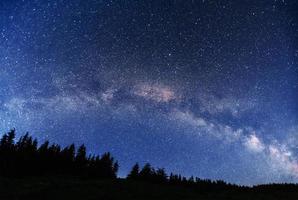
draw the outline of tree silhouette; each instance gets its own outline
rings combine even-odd
[[[128,175],[127,174],[127,179],[130,179],[137,180],[139,176],[139,172],[140,168],[138,163],[136,163],[132,168],[132,169]]]
[[[0,141],[0,176],[13,176],[18,177],[42,175],[53,175],[57,174],[64,175],[73,175],[83,177],[89,176],[93,178],[116,178],[119,166],[117,161],[108,153],[103,154],[101,158],[98,156],[91,156],[87,159],[86,147],[83,145],[79,146],[77,153],[75,153],[75,145],[73,144],[62,149],[59,144],[51,144],[47,141],[46,141],[38,147],[38,141],[27,133],[23,136],[21,136],[17,142],[14,142],[15,136],[15,130],[13,129],[8,133],[3,135]]]
[[[140,180],[151,181],[153,178],[153,169],[152,169],[150,164],[148,163],[147,162],[141,170],[139,174],[139,176]]]
[[[163,168],[159,168],[161,169],[157,169],[155,172],[155,173],[154,177],[155,175],[154,181],[160,183],[166,183],[167,181],[167,175],[164,169]]]
[[[27,133],[21,137],[15,142],[15,129],[3,135],[0,141],[0,178],[5,177],[13,178],[15,177],[20,178],[38,176],[64,176],[76,177],[82,179],[111,179],[116,180],[119,166],[109,152],[100,155],[88,155],[84,145],[79,146],[77,152],[74,144],[63,147],[57,144],[51,144],[47,140],[39,146],[38,141]],[[232,192],[236,194],[242,193],[247,194],[264,194],[280,192],[284,192],[291,195],[297,193],[297,185],[291,184],[273,184],[256,186],[250,188],[229,184],[221,180],[212,181],[208,179],[201,179],[197,177],[184,177],[179,174],[172,173],[168,176],[164,168],[159,168],[156,169],[147,162],[141,170],[137,162],[132,168],[126,180],[149,182],[154,184],[167,185],[175,187],[188,187],[199,193],[212,194],[216,191],[218,193],[222,192],[227,193]],[[279,199],[290,199],[286,196]]]

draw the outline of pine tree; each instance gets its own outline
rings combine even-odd
[[[86,149],[85,145],[81,145],[78,149],[76,157],[76,161],[79,162],[85,162],[86,160]]]
[[[139,174],[140,179],[143,180],[149,181],[152,180],[153,171],[150,164],[148,163],[146,163],[142,169]]]
[[[117,173],[119,169],[119,165],[117,161],[116,161],[113,166],[113,178],[117,178]]]
[[[159,183],[163,183],[167,182],[167,175],[164,169],[163,168],[159,168],[161,169],[156,170],[155,174],[156,178],[156,181]]]
[[[131,179],[136,180],[139,178],[139,169],[140,171],[139,165],[137,162],[132,168],[132,169],[129,174],[128,173],[127,179]]]

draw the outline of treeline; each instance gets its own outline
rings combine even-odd
[[[105,153],[101,156],[95,155],[90,155],[86,153],[86,148],[83,144],[77,148],[72,144],[63,148],[57,144],[50,144],[48,140],[39,145],[37,139],[33,138],[28,133],[21,137],[15,142],[15,129],[3,135],[0,141],[0,177],[19,177],[42,176],[67,176],[83,178],[116,179],[119,166],[110,153]],[[179,186],[184,187],[190,187],[203,193],[211,193],[215,191],[230,191],[239,192],[252,191],[258,193],[280,191],[286,191],[290,193],[297,192],[297,184],[275,184],[261,185],[250,188],[227,183],[221,180],[214,181],[207,179],[201,179],[197,177],[192,177],[187,178],[180,175],[171,173],[167,174],[163,168],[156,169],[148,163],[141,168],[137,162],[132,168],[126,178],[127,181],[138,181]]]
[[[13,177],[39,176],[54,175],[59,175],[63,176],[67,175],[71,176],[91,178],[106,178],[113,179],[117,178],[117,172],[119,167],[118,163],[109,153],[105,153],[101,156],[91,155],[87,155],[85,146],[83,145],[79,146],[77,150],[74,144],[72,144],[63,148],[57,144],[50,144],[48,140],[39,145],[37,139],[33,138],[28,133],[21,137],[15,142],[15,130],[11,130],[11,131],[3,135],[0,141],[0,176]],[[200,187],[208,189],[210,187],[224,188],[234,186],[226,183],[223,181],[218,181],[204,180],[192,177],[188,178],[172,173],[168,175],[163,168],[157,169],[154,168],[148,163],[141,169],[139,165],[135,164],[126,179],[131,180],[165,184]]]
[[[203,179],[196,177],[192,176],[188,178],[180,175],[171,173],[168,176],[164,168],[158,168],[156,169],[147,162],[141,169],[137,162],[132,168],[128,175],[126,179],[134,181],[140,181],[148,183],[156,183],[162,185],[171,185],[178,186],[178,188],[185,187],[193,189],[197,193],[205,195],[217,195],[213,193],[225,194],[221,197],[227,196],[224,199],[232,194],[236,196],[242,196],[250,195],[251,198],[246,199],[254,199],[256,195],[260,195],[262,199],[266,199],[271,196],[277,199],[294,199],[293,196],[298,197],[298,184],[273,184],[259,185],[251,187],[232,184],[226,182],[221,180],[217,180]]]
[[[172,185],[192,187],[197,188],[197,187],[201,189],[202,191],[207,192],[214,190],[214,189],[219,190],[224,190],[228,188],[230,189],[228,190],[235,189],[246,189],[246,187],[241,187],[237,185],[233,184],[226,183],[225,181],[219,180],[214,181],[207,179],[199,179],[201,178],[190,176],[192,177],[187,178],[178,174],[169,173],[171,175],[167,175],[164,168],[160,168],[156,169],[153,167],[148,163],[146,163],[141,169],[138,163],[136,163],[132,168],[130,172],[127,177],[127,180],[132,180],[148,182],[155,183],[167,184]]]
[[[98,178],[113,178],[111,179],[117,178],[118,164],[110,154],[111,153],[105,153],[101,156],[87,155],[85,146],[81,145],[77,150],[74,144],[72,144],[63,148],[56,144],[51,144],[47,140],[43,144],[39,145],[36,139],[32,138],[28,133],[20,138],[16,143],[15,140],[15,130],[11,130],[11,131],[3,135],[0,141],[0,176],[17,177],[51,175],[68,175],[81,177]]]

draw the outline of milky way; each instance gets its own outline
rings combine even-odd
[[[253,184],[273,182],[298,182],[298,47],[298,5],[295,0],[191,1],[128,1],[54,0],[50,1],[2,0],[0,6],[0,129],[2,134],[15,126],[19,135],[28,131],[42,141],[47,139],[62,145],[85,143],[91,153],[111,152],[120,162],[120,176],[125,176],[132,164],[149,162],[155,167],[165,167],[167,171],[206,178],[219,179],[242,184]]]

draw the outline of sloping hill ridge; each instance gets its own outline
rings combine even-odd
[[[184,177],[179,174],[167,174],[163,168],[156,169],[147,163],[141,169],[137,162],[133,167],[125,179],[117,178],[118,162],[113,158],[109,152],[105,153],[101,156],[97,155],[87,155],[86,148],[83,144],[76,150],[75,145],[71,144],[70,146],[62,147],[56,144],[51,144],[47,141],[40,145],[38,145],[37,139],[32,138],[28,133],[15,142],[15,130],[12,130],[8,133],[3,135],[0,141],[0,200],[19,200],[28,199],[32,200],[36,199],[49,200],[69,199],[73,200],[82,199],[86,200],[91,199],[118,199],[116,200],[126,199],[130,200],[137,199],[151,199],[153,200],[164,199],[240,199],[273,200],[298,199],[298,185],[290,184],[274,184],[257,186],[250,188],[227,183],[221,180],[203,180],[197,177]]]
[[[120,179],[110,180],[94,180],[69,177],[34,177],[18,179],[13,178],[1,178],[0,185],[0,200],[20,200],[18,199],[31,200],[39,199],[47,200],[66,200],[64,199],[77,200],[81,199],[88,200],[98,199],[111,200],[119,200],[123,199],[132,200],[150,200],[169,199],[186,200],[201,199],[208,200],[227,199],[231,200],[236,199],[247,200],[252,199],[256,200],[260,199],[265,200],[279,200],[298,199],[298,185],[289,184],[283,185],[269,185],[257,186],[252,188],[244,187],[232,187],[228,189],[217,189],[215,188],[207,190],[203,188],[197,187],[179,186],[164,184],[160,184]]]

